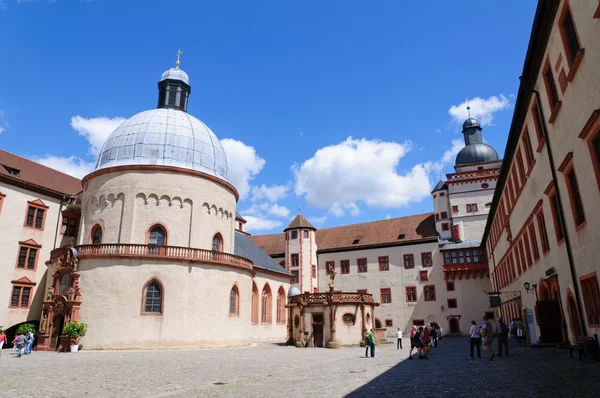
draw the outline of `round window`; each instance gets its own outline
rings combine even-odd
[[[489,187],[489,184],[486,183],[482,183],[484,184],[481,184],[481,186],[484,190],[485,189]]]
[[[342,319],[344,324],[350,326],[354,324],[355,320],[355,318],[353,314],[351,313],[347,313],[343,315]]]

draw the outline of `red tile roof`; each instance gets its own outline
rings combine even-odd
[[[437,238],[433,212],[403,217],[321,229],[316,231],[316,240],[319,252],[346,249],[350,250],[377,245],[393,245]],[[285,253],[285,233],[274,234],[251,236],[252,241],[270,255]],[[354,244],[355,239],[359,242]],[[404,237],[399,239],[403,233]]]
[[[0,149],[0,179],[10,184],[23,186],[24,185],[33,190],[46,190],[51,191],[57,194],[75,195],[82,191],[82,187],[81,180],[53,169],[19,156],[13,154]],[[12,175],[5,167],[19,170],[18,176]]]

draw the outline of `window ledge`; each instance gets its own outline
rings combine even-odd
[[[531,164],[528,165],[529,169],[526,174],[526,176],[528,179],[533,170],[533,168],[536,162],[534,159],[531,163]]]
[[[563,239],[557,241],[557,245],[559,246],[565,242],[565,241],[564,237]]]
[[[567,81],[571,83],[580,65],[585,53],[585,50],[581,47],[570,66],[569,73],[567,76]]]
[[[584,221],[580,224],[581,225],[576,226],[576,231],[578,232],[584,228],[587,224],[587,220],[586,220]]]
[[[144,316],[162,316],[162,313],[150,313],[142,312],[141,315]]]
[[[544,252],[543,253],[544,258],[546,256],[550,253],[551,250],[550,249],[548,250]]]
[[[544,146],[546,141],[545,138],[542,138],[539,142],[537,149],[536,147],[536,152],[541,152]]]
[[[556,119],[560,110],[562,105],[562,101],[558,101],[554,106],[552,109],[551,114],[551,115],[548,122],[552,124]]]

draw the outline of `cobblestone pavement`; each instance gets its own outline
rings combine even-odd
[[[600,364],[569,357],[568,350],[534,349],[512,345],[511,357],[498,358],[494,361],[468,359],[468,340],[464,338],[444,338],[428,360],[406,360],[408,349],[398,350],[391,344],[383,344],[376,349],[377,357],[365,359],[363,348],[343,348],[339,350],[315,349],[300,349],[269,343],[259,343],[251,347],[234,349],[164,351],[84,351],[74,354],[68,353],[36,352],[18,359],[5,349],[0,358],[0,397],[235,397],[278,397],[405,396],[482,397],[525,396],[529,397],[550,396],[578,397],[595,396],[600,389]]]

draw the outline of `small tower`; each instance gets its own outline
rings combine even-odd
[[[159,98],[157,108],[163,108],[176,109],[187,113],[187,106],[188,98],[191,93],[191,87],[189,84],[189,77],[183,70],[179,69],[180,62],[179,58],[182,52],[178,51],[177,56],[176,67],[168,70],[164,72],[158,85],[159,91]]]
[[[448,192],[448,186],[444,180],[440,180],[432,191],[432,195],[434,208],[434,213],[436,229],[442,239],[448,239],[452,236],[451,232],[452,226],[452,216]]]
[[[314,292],[318,291],[317,265],[317,248],[315,236],[317,231],[304,216],[299,213],[292,221],[284,231],[286,237],[285,260],[288,269],[294,276],[292,283],[292,287],[297,287],[302,292]]]

